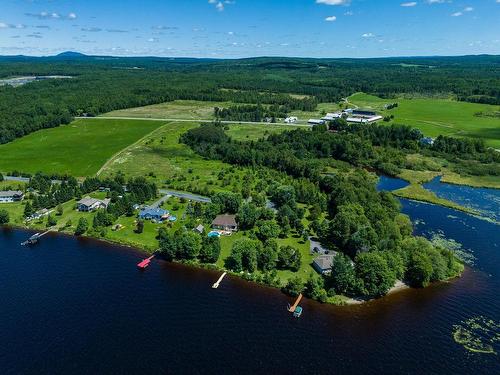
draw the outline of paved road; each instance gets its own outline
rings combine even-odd
[[[164,195],[161,199],[153,204],[153,206],[159,203],[158,206],[162,204],[164,200],[166,200],[168,196],[172,196],[180,198],[184,198],[193,201],[195,201],[203,203],[210,203],[211,199],[210,198],[197,195],[189,193],[180,192],[169,190],[163,189],[159,189],[160,194]]]
[[[108,119],[121,120],[119,119],[128,120],[143,120],[160,121],[183,122],[194,122],[211,123],[215,120],[211,119],[187,119],[165,118],[160,118],[138,117],[127,117],[115,116],[111,117],[105,116],[107,117],[75,117],[78,119],[85,119],[89,120],[96,119]],[[257,122],[235,121],[220,121],[220,123],[225,124],[242,124],[270,126],[274,126],[278,125],[282,126],[299,127],[306,127],[310,128],[313,125],[305,124],[295,124],[275,123]]]

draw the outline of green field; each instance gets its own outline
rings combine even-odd
[[[158,121],[94,119],[77,120],[68,125],[39,131],[9,143],[0,146],[0,171],[5,172],[16,170],[24,172],[33,173],[40,171],[47,173],[68,174],[75,176],[85,176],[94,175],[105,162],[117,152],[130,145],[164,124]]]
[[[424,99],[420,98],[414,99],[400,98],[388,100],[358,92],[349,98],[349,102],[361,108],[372,109],[379,111],[384,115],[394,114],[393,123],[409,125],[420,129],[425,135],[434,137],[440,135],[480,138],[484,139],[488,146],[500,149],[500,118],[490,117],[480,117],[475,114],[480,112],[489,113],[500,110],[498,106],[454,101],[450,99]],[[384,104],[398,102],[398,107],[391,110],[384,110]]]
[[[177,100],[175,101],[134,108],[113,111],[105,114],[102,117],[126,117],[149,118],[185,119],[194,120],[200,119],[203,120],[210,120],[214,118],[214,107],[227,107],[233,104],[229,102],[209,102],[186,100]]]

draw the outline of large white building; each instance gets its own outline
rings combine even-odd
[[[24,193],[21,191],[0,191],[0,203],[9,203],[18,201],[22,201],[24,198]]]

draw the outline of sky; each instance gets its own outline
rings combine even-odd
[[[500,0],[223,0],[0,0],[0,55],[51,55],[66,51],[77,51],[93,55],[234,58],[261,56],[331,57],[362,57],[500,54]]]

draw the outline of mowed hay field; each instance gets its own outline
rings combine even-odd
[[[393,123],[409,125],[420,129],[425,135],[435,137],[442,135],[478,138],[482,138],[488,146],[500,149],[500,118],[477,116],[479,112],[492,114],[496,111],[500,111],[500,106],[462,102],[445,99],[412,99],[400,98],[388,100],[362,93],[358,93],[349,97],[349,102],[362,108],[378,110],[385,115],[394,114]],[[384,110],[384,104],[398,102],[398,107],[391,110]]]
[[[152,105],[113,111],[102,115],[102,117],[124,117],[147,118],[185,119],[188,120],[210,120],[214,118],[214,107],[227,107],[233,104],[229,102],[208,102],[188,100],[177,100],[175,101]]]
[[[0,171],[7,173],[15,170],[30,173],[35,173],[39,171],[50,174],[68,174],[79,177],[94,175],[104,163],[116,153],[126,147],[136,142],[164,124],[160,121],[96,119],[79,119],[68,125],[43,130],[36,132],[7,144],[0,145]]]

